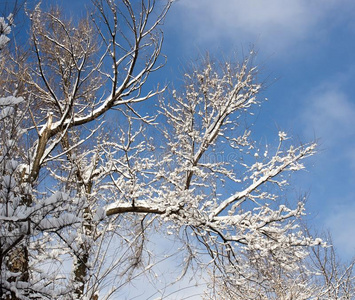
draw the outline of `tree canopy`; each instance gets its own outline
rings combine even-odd
[[[254,140],[252,128],[245,126],[244,120],[261,101],[258,96],[262,87],[258,79],[258,69],[253,63],[253,51],[239,62],[232,62],[201,58],[200,64],[184,74],[184,84],[176,89],[156,84],[156,89],[149,82],[152,73],[161,71],[165,61],[162,53],[163,23],[173,2],[152,0],[130,1],[93,0],[87,17],[80,20],[71,20],[63,16],[59,8],[43,10],[40,3],[27,13],[31,26],[27,47],[10,48],[13,17],[0,18],[1,91],[0,98],[0,220],[1,224],[0,243],[1,284],[0,295],[2,299],[114,299],[124,288],[144,279],[151,282],[158,281],[156,267],[161,261],[177,252],[156,253],[152,241],[158,237],[162,241],[178,245],[182,278],[195,271],[195,280],[207,282],[204,297],[208,299],[351,299],[354,295],[353,263],[344,267],[338,264],[334,250],[321,239],[312,236],[302,224],[305,207],[304,198],[289,202],[284,197],[290,174],[305,169],[304,160],[316,152],[316,142],[297,144],[282,130],[276,136],[278,146],[260,145]],[[164,293],[157,284],[157,294],[164,299]],[[165,285],[175,284],[175,277]]]

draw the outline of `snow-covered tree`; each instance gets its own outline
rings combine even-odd
[[[112,163],[105,158],[122,150],[111,145],[111,139],[116,146],[123,138],[119,134],[112,139],[106,138],[108,126],[103,130],[104,120],[110,109],[118,109],[117,115],[128,116],[125,111],[135,112],[131,105],[149,99],[158,94],[160,90],[143,93],[142,89],[150,74],[160,68],[164,60],[159,61],[162,35],[158,29],[172,2],[141,1],[138,6],[129,2],[93,1],[95,10],[89,18],[76,23],[63,19],[58,9],[42,12],[39,3],[29,15],[31,22],[31,48],[23,55],[17,53],[3,66],[7,84],[4,93],[11,93],[10,86],[17,86],[16,94],[22,98],[4,97],[1,102],[4,127],[2,150],[3,175],[1,179],[4,191],[0,202],[6,206],[2,220],[9,229],[3,232],[1,244],[2,269],[1,290],[3,297],[17,299],[37,298],[95,298],[105,278],[112,274],[112,270],[120,268],[112,278],[120,278],[122,286],[132,277],[140,255],[135,249],[140,249],[143,236],[141,221],[134,217],[127,216],[124,227],[117,218],[104,219],[106,205],[111,201],[110,189],[105,187],[112,174]],[[4,28],[2,37],[3,47],[9,40],[5,35],[10,33],[5,21],[1,19]],[[103,256],[109,246],[119,248],[118,255]],[[123,155],[135,148],[129,145]],[[132,242],[127,244],[129,235],[133,235]],[[111,295],[114,289],[105,292]],[[18,157],[19,163],[12,162]],[[143,121],[147,119],[134,116]],[[104,264],[111,257],[111,262]],[[128,234],[122,235],[125,229]]]
[[[167,258],[171,253],[155,254],[150,241],[152,235],[177,241],[181,264],[181,278],[192,269],[212,274],[212,286],[209,295],[220,295],[234,299],[241,294],[254,300],[263,294],[276,299],[302,299],[314,292],[313,281],[307,280],[312,272],[306,263],[310,247],[322,244],[321,240],[309,237],[299,226],[305,211],[303,200],[290,204],[282,198],[290,174],[304,169],[303,160],[315,153],[316,143],[297,145],[283,132],[277,133],[278,146],[260,145],[253,139],[253,131],[244,125],[250,114],[261,103],[257,97],[261,87],[257,80],[257,69],[253,64],[253,53],[239,64],[213,62],[206,58],[200,65],[184,75],[185,85],[168,93],[166,87],[153,89],[149,81],[150,75],[161,68],[165,61],[161,53],[163,37],[160,28],[172,2],[148,0],[132,1],[92,0],[92,10],[85,20],[67,20],[57,8],[44,12],[39,4],[28,14],[31,22],[31,35],[28,52],[12,54],[1,66],[6,87],[2,92],[0,100],[1,143],[0,150],[0,178],[1,232],[0,236],[1,298],[8,299],[111,299],[126,286],[143,277],[148,281],[156,280],[155,264]],[[2,47],[8,42],[9,29],[5,19],[0,19]]]
[[[253,282],[249,282],[244,286],[236,285],[233,280],[229,280],[224,277],[211,277],[211,281],[216,289],[212,292],[213,298],[224,299],[281,299],[289,300],[293,299],[304,300],[312,299],[323,300],[339,299],[343,300],[348,299],[353,299],[355,295],[354,282],[355,282],[354,259],[347,263],[342,263],[337,255],[330,236],[323,237],[329,244],[309,248],[309,254],[306,259],[300,261],[296,268],[286,270],[277,264],[262,266],[257,266],[257,271],[260,272],[259,278],[264,279],[258,285]],[[212,298],[210,293],[206,299]]]
[[[0,17],[0,49],[3,49],[6,45],[8,43],[9,39],[8,35],[9,35],[11,31],[11,27],[9,23],[2,17]],[[11,17],[10,15],[9,20]]]

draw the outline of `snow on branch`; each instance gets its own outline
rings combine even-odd
[[[7,22],[4,17],[0,17],[0,51],[2,50],[9,41],[11,39],[7,36],[11,33],[11,26],[13,22],[13,16],[11,13],[7,18]]]
[[[292,146],[290,147],[284,156],[280,155],[282,153],[277,153],[270,161],[265,164],[259,163],[254,164],[250,169],[253,173],[250,178],[253,179],[253,183],[249,186],[243,190],[234,194],[223,201],[210,215],[210,219],[212,219],[220,214],[230,205],[237,201],[241,202],[245,201],[247,197],[253,198],[252,197],[251,193],[259,187],[278,175],[282,172],[289,170],[292,171],[296,171],[301,169],[305,167],[298,161],[316,153],[315,152],[316,143],[310,145],[305,147],[303,146],[296,148]]]

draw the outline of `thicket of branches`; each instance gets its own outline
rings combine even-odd
[[[262,86],[257,80],[257,68],[253,64],[253,53],[239,63],[217,62],[204,58],[199,66],[184,75],[185,83],[180,89],[167,91],[166,87],[151,89],[150,75],[163,67],[165,60],[161,53],[163,39],[162,24],[172,3],[152,0],[130,1],[93,0],[87,18],[76,20],[65,18],[57,7],[44,12],[39,4],[27,13],[31,25],[28,46],[11,51],[11,28],[14,22],[13,16],[0,19],[0,124],[0,233],[0,299],[107,299],[116,297],[123,289],[138,280],[157,281],[155,265],[174,252],[160,256],[151,249],[152,235],[168,242],[176,240],[181,261],[181,279],[192,270],[198,270],[208,276],[195,279],[207,282],[205,298],[212,299],[350,299],[354,297],[353,263],[346,267],[339,264],[333,249],[318,238],[313,238],[299,225],[305,209],[303,200],[289,204],[282,197],[290,174],[304,169],[303,160],[315,153],[316,143],[296,145],[284,132],[278,132],[278,147],[258,145],[253,139],[252,131],[244,126],[244,119],[259,103],[258,94]],[[163,299],[165,293],[156,291]]]

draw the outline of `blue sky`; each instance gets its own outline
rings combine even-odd
[[[168,15],[163,29],[165,37],[164,52],[168,59],[167,65],[156,78],[163,83],[172,83],[180,77],[185,66],[207,52],[217,58],[225,57],[230,58],[241,56],[243,52],[247,53],[252,45],[258,53],[256,63],[260,65],[261,78],[265,78],[267,87],[259,97],[270,99],[263,104],[255,121],[254,131],[260,140],[270,142],[277,140],[277,130],[285,130],[298,141],[307,142],[317,138],[319,142],[319,153],[308,161],[306,170],[292,180],[294,193],[289,197],[296,197],[304,192],[308,194],[308,219],[319,231],[330,230],[339,253],[345,259],[351,258],[355,253],[355,137],[355,1],[351,0],[243,0],[177,0]],[[49,0],[43,4],[56,3],[63,5],[64,9],[73,10],[72,14],[83,13],[82,6],[89,1]]]
[[[163,28],[165,38],[163,52],[168,58],[167,65],[155,78],[162,83],[174,83],[178,86],[184,67],[208,51],[214,58],[226,58],[241,57],[243,52],[247,54],[251,46],[258,52],[256,62],[260,67],[261,78],[265,78],[267,87],[259,98],[269,98],[262,106],[255,121],[254,131],[262,142],[274,142],[277,137],[278,130],[283,130],[300,142],[308,142],[316,138],[319,142],[319,154],[308,160],[307,171],[294,178],[294,197],[303,193],[308,193],[308,220],[319,230],[330,230],[340,255],[346,259],[355,255],[355,190],[355,17],[355,2],[351,0],[251,0],[177,0],[168,15]],[[90,1],[48,0],[42,4],[57,3],[73,15],[84,14],[84,5]]]
[[[330,231],[339,254],[344,259],[349,259],[355,255],[355,71],[355,1],[351,0],[211,0],[176,0],[162,29],[165,36],[163,52],[167,57],[167,65],[155,78],[162,83],[174,83],[178,87],[183,70],[188,64],[207,52],[216,58],[226,58],[240,57],[253,46],[258,53],[256,62],[260,67],[260,79],[265,79],[267,88],[260,94],[260,99],[269,98],[258,111],[253,131],[258,139],[263,143],[272,143],[278,140],[278,131],[283,130],[295,138],[295,142],[307,142],[317,139],[319,143],[319,153],[307,161],[307,169],[291,179],[292,186],[289,197],[291,201],[304,193],[308,194],[307,210],[309,223],[318,231]],[[74,15],[83,13],[83,6],[90,0],[42,0],[43,4],[58,3]]]
[[[295,0],[291,1],[275,0],[256,0],[252,1],[230,0],[178,0],[171,10],[164,27],[165,39],[164,53],[168,56],[168,63],[166,67],[172,80],[185,63],[208,51],[215,57],[232,57],[248,50],[252,44],[258,53],[256,63],[261,66],[261,77],[266,78],[267,89],[260,95],[269,99],[259,111],[254,130],[262,140],[272,141],[276,138],[278,129],[284,130],[294,137],[296,141],[308,142],[316,138],[319,142],[319,154],[308,160],[307,170],[293,179],[294,195],[308,193],[307,207],[309,223],[320,231],[329,229],[339,253],[346,260],[355,255],[355,93],[355,2],[344,0],[340,1],[326,0]]]

